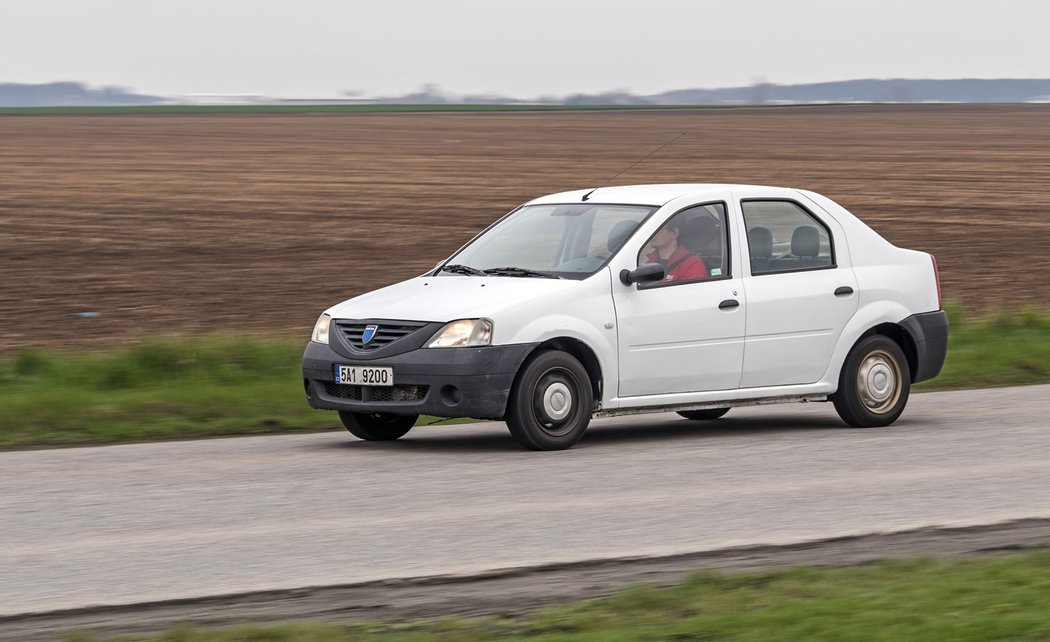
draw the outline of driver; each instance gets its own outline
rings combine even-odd
[[[665,274],[664,281],[676,281],[696,279],[710,276],[703,261],[691,253],[677,241],[681,230],[673,223],[660,228],[650,242],[651,251],[646,255],[645,263],[658,263],[664,266]]]

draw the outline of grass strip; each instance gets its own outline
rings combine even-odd
[[[0,448],[52,445],[94,444],[334,428],[340,425],[334,412],[310,410],[304,399],[300,369],[303,340],[269,340],[218,335],[200,338],[157,338],[114,351],[63,355],[27,348],[0,363]],[[948,357],[941,376],[916,387],[920,390],[1013,385],[1050,382],[1050,316],[1031,310],[986,319],[966,320],[955,310],[949,310],[952,325]]]
[[[950,324],[948,353],[943,371],[938,377],[916,386],[916,390],[954,389],[1032,384],[1050,382],[1050,316],[1033,308],[1003,312],[997,315],[976,319],[969,318],[956,306],[949,304],[946,308]]]
[[[156,338],[115,351],[63,355],[25,348],[12,359],[0,363],[0,443],[1,447],[124,442],[330,428],[340,425],[335,413],[310,410],[303,396],[301,362],[304,341],[258,339],[217,335],[201,338]]]
[[[542,610],[523,618],[444,619],[401,623],[340,624],[312,621],[212,629],[180,628],[155,636],[127,636],[111,639],[131,642],[436,642],[498,640],[528,642],[611,642],[647,640],[730,640],[741,642],[811,641],[846,642],[854,640],[898,642],[902,640],[1018,641],[1050,639],[1050,549],[1024,553],[953,560],[907,559],[847,568],[799,568],[763,573],[732,574],[700,573],[674,588],[631,587],[613,596]],[[83,634],[69,636],[70,642],[91,642],[96,639]]]

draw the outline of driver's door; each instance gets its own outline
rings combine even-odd
[[[746,303],[741,279],[731,271],[729,247],[730,239],[726,202],[689,207],[668,218],[663,227],[676,224],[682,246],[705,261],[707,275],[696,278],[627,285],[617,280],[612,285],[618,327],[619,397],[734,389],[739,386],[743,359]],[[638,253],[635,263],[657,257],[651,246],[655,233]],[[713,214],[717,221],[717,239],[712,237],[710,221],[694,222],[700,217],[708,218]],[[689,228],[704,229],[704,238],[689,238]]]

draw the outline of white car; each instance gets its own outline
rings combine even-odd
[[[592,417],[672,410],[690,420],[714,420],[735,406],[784,402],[832,401],[843,421],[857,427],[889,425],[904,411],[911,384],[937,376],[945,359],[948,330],[933,256],[896,247],[830,199],[806,190],[744,185],[667,184],[600,188],[559,193],[532,200],[501,218],[428,273],[345,301],[327,310],[318,320],[303,358],[304,387],[311,407],[336,410],[349,432],[365,440],[392,440],[407,434],[419,415],[503,419],[522,446],[540,450],[565,449],[580,440]]]

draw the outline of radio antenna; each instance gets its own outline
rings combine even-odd
[[[587,201],[594,191],[603,187],[618,177],[642,162],[646,160],[685,135],[684,131],[672,139],[668,141],[642,158],[636,161],[613,176],[607,179],[597,187],[591,190],[582,197],[582,201]]]

